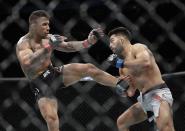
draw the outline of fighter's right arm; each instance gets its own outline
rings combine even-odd
[[[26,42],[24,41],[22,42],[17,44],[16,51],[16,53],[20,63],[25,67],[30,68],[37,66],[38,66],[38,62],[39,64],[41,60],[47,56],[46,54],[48,53],[48,49],[44,48],[39,49],[35,52],[34,53],[28,45],[30,45]]]
[[[21,49],[17,49],[17,55],[19,60],[22,65],[30,65],[31,61],[30,62],[30,57],[33,53],[31,49],[23,49],[25,50]]]

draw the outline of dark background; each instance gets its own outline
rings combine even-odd
[[[0,3],[0,88],[0,131],[41,131],[46,130],[46,125],[34,104],[35,100],[31,92],[27,81],[23,79],[14,79],[24,77],[16,57],[15,46],[20,37],[28,32],[28,18],[31,12],[38,9],[43,9],[48,11],[52,17],[51,20],[51,33],[55,34],[59,34],[67,36],[69,40],[82,40],[86,39],[91,29],[101,26],[107,34],[113,28],[120,26],[126,26],[132,33],[133,36],[132,43],[138,42],[146,44],[154,54],[162,74],[183,71],[185,70],[185,7],[185,2],[181,0],[95,0],[43,0],[1,0]],[[134,98],[120,98],[111,90],[94,82],[80,82],[66,89],[58,89],[56,95],[59,100],[59,111],[61,131],[117,131],[116,122],[117,117],[133,103],[136,102],[137,93]],[[89,62],[94,64],[98,67],[114,75],[118,76],[118,70],[111,66],[105,65],[105,60],[111,53],[106,40],[100,40],[98,43],[87,50],[75,53],[65,53],[55,51],[52,56],[53,64],[58,65],[76,62],[85,63]],[[184,76],[174,76],[171,78],[165,79],[171,91],[174,98],[173,113],[174,111],[174,122],[176,131],[185,131],[185,97]],[[146,121],[132,127],[130,131],[144,131],[153,130],[153,124]]]

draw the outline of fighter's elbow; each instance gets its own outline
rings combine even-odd
[[[31,61],[29,60],[24,60],[23,59],[22,64],[25,68],[30,68],[31,66]]]

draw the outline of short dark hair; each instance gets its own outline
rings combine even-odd
[[[127,28],[123,27],[118,27],[113,29],[108,33],[108,35],[109,37],[114,34],[120,34],[127,37],[129,41],[130,39],[131,41],[131,33]]]
[[[50,19],[50,17],[48,13],[44,10],[35,10],[37,11],[33,11],[29,17],[29,24],[33,23],[34,21],[35,23],[35,20],[41,17],[45,17],[49,19]]]

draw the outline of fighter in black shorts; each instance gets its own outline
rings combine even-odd
[[[29,31],[25,36],[21,37],[17,44],[16,49],[17,56],[20,63],[22,69],[26,77],[30,80],[32,85],[32,89],[37,97],[37,103],[40,111],[47,124],[49,131],[59,131],[59,120],[57,112],[58,110],[58,106],[57,101],[54,97],[53,92],[59,87],[66,87],[73,84],[77,82],[82,78],[89,76],[99,83],[111,87],[122,87],[122,85],[126,80],[121,80],[99,69],[93,65],[88,63],[87,64],[73,63],[64,65],[60,67],[53,67],[50,57],[53,50],[68,52],[75,52],[89,47],[97,42],[98,38],[103,36],[104,34],[101,28],[93,29],[88,36],[87,40],[79,41],[71,41],[67,42],[65,41],[66,37],[58,35],[53,35],[49,34],[49,17],[48,13],[42,10],[38,10],[31,13],[29,20]],[[58,85],[59,81],[62,84]]]
[[[60,88],[65,87],[64,83],[63,82],[62,74],[63,70],[63,66],[57,67],[53,67],[51,64],[46,71],[45,71],[37,77],[37,78],[30,81],[30,85],[33,92],[37,100],[43,97],[54,98],[55,98],[54,93],[55,95],[56,87],[59,87],[55,84],[59,84]]]

